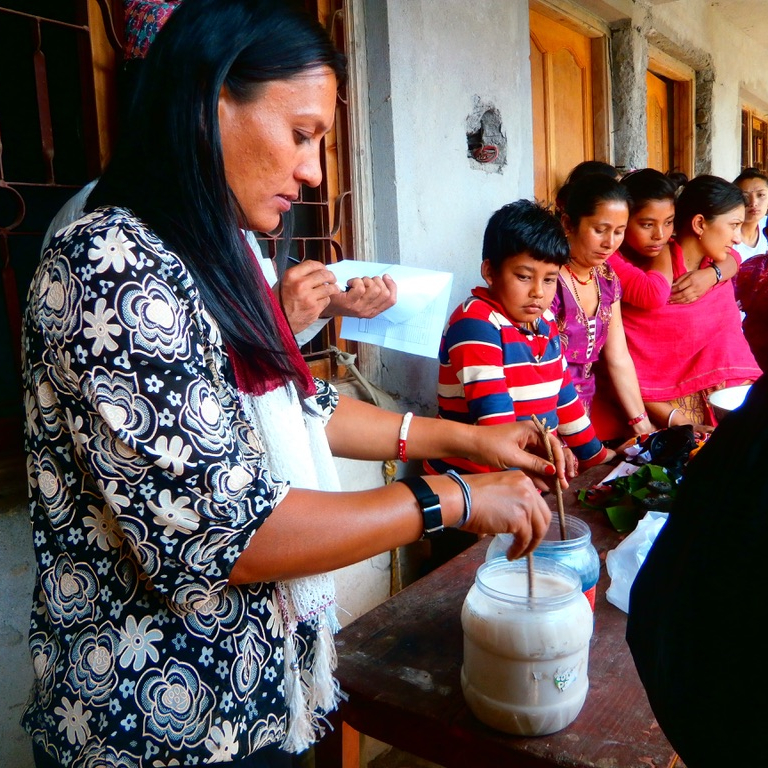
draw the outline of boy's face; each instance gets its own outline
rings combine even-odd
[[[534,322],[549,307],[554,299],[559,271],[559,265],[536,260],[524,253],[505,258],[499,269],[494,269],[487,259],[482,262],[481,273],[493,298],[502,305],[508,318],[517,323]]]

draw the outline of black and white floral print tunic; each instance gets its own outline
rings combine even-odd
[[[22,722],[37,743],[65,767],[192,765],[228,761],[281,741],[287,728],[283,673],[283,630],[274,583],[232,587],[226,583],[233,564],[289,486],[265,470],[262,442],[244,418],[219,330],[202,305],[195,284],[177,256],[127,210],[102,207],[59,232],[45,252],[29,292],[23,343],[30,504],[37,572],[30,636],[36,683]],[[327,420],[338,397],[331,386],[318,381],[318,402]],[[314,636],[306,626],[298,640],[300,665],[309,664]]]

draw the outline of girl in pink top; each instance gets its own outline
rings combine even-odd
[[[674,190],[664,193],[663,174],[649,169],[627,177],[626,186],[637,185],[625,246],[611,261],[622,282],[622,309],[628,346],[636,367],[646,409],[656,426],[690,423],[703,430],[710,430],[715,422],[706,398],[715,389],[753,381],[761,374],[742,334],[731,278],[738,266],[731,247],[740,241],[740,227],[745,215],[743,197],[739,188],[715,176],[699,176],[687,184],[675,205]],[[638,191],[654,185],[661,194],[643,195]],[[677,240],[669,239],[674,225]]]

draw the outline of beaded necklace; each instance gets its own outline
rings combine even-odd
[[[596,338],[596,325],[597,313],[599,312],[601,300],[601,291],[599,280],[595,279],[594,272],[594,268],[590,268],[590,278],[584,283],[576,277],[570,268],[566,264],[571,280],[574,297],[576,301],[578,320],[585,326],[586,330],[588,343],[586,353],[586,358],[590,357],[594,349]],[[597,296],[597,308],[594,319],[591,322],[581,303],[577,287],[577,282],[584,286],[588,284],[594,280],[595,283]],[[589,375],[589,371],[591,368],[591,363],[587,363],[585,369],[585,375]]]
[[[570,275],[573,282],[574,278],[580,285],[585,286],[589,285],[593,280],[594,268],[590,268],[589,273],[589,277],[585,280],[581,280],[571,268],[569,264],[565,264],[566,268]]]

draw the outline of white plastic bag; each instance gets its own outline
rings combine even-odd
[[[606,567],[611,580],[610,585],[606,592],[606,599],[611,603],[625,612],[629,610],[629,595],[632,584],[650,548],[659,532],[668,518],[668,512],[649,511],[638,523],[634,531],[627,536],[616,548],[608,552],[606,558]]]

